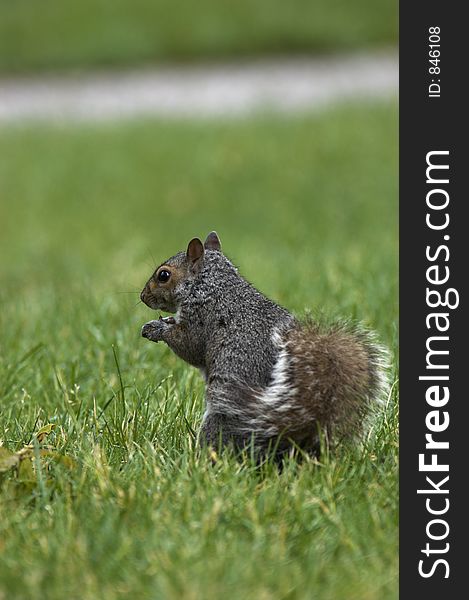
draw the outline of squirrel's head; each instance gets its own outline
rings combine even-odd
[[[198,237],[193,239],[189,242],[186,252],[181,252],[162,263],[155,271],[146,284],[140,295],[141,300],[150,308],[173,313],[177,311],[181,301],[204,264],[204,256],[206,250],[221,252],[221,244],[217,233],[213,231],[207,236],[204,245]]]

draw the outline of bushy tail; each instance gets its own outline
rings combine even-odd
[[[254,435],[256,442],[262,446],[281,435],[285,443],[290,439],[304,449],[318,449],[319,431],[327,433],[329,439],[338,441],[362,433],[368,417],[385,393],[387,354],[377,342],[373,333],[356,324],[342,322],[326,327],[310,321],[297,324],[284,332],[279,331],[274,334],[273,342],[279,349],[270,384],[264,389],[253,389],[247,382],[233,381],[212,389],[211,398],[211,409],[229,419],[238,445],[248,441]]]
[[[314,322],[308,322],[289,331],[285,340],[285,346],[290,359],[289,376],[297,391],[295,401],[303,412],[304,418],[317,423],[334,438],[350,437],[362,433],[369,416],[384,399],[387,386],[387,353],[382,346],[378,344],[375,334],[357,324],[342,321],[326,328]]]

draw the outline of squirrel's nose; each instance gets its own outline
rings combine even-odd
[[[143,289],[140,295],[140,299],[143,303],[144,301],[144,291]]]

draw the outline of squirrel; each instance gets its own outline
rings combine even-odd
[[[212,447],[231,445],[241,451],[252,443],[257,451],[266,452],[273,447],[279,455],[296,446],[309,454],[319,455],[321,432],[325,432],[328,439],[341,440],[359,435],[363,430],[366,418],[384,391],[385,351],[376,341],[373,333],[356,324],[340,322],[326,328],[311,320],[301,322],[286,310],[266,297],[239,274],[238,270],[222,252],[220,240],[216,232],[211,232],[203,243],[197,238],[190,240],[186,251],[180,252],[165,261],[155,270],[141,293],[141,300],[152,309],[173,313],[173,316],[150,321],[143,326],[141,335],[154,342],[164,341],[182,360],[202,370],[206,384],[206,407],[199,433],[199,443]]]

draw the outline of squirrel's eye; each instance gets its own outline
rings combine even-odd
[[[171,275],[171,273],[167,270],[162,270],[158,273],[157,277],[158,281],[162,283],[164,283],[168,281]]]

